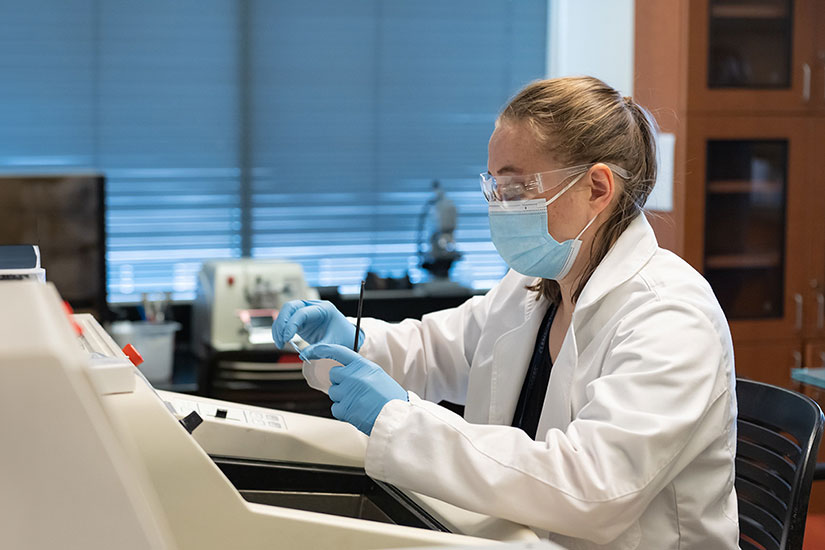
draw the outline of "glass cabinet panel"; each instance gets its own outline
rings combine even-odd
[[[711,0],[709,17],[708,88],[787,88],[791,87],[793,0]]]
[[[707,155],[704,271],[729,319],[754,319],[779,318],[783,316],[783,289],[784,279],[786,191],[788,144],[787,140],[712,140],[707,142]]]

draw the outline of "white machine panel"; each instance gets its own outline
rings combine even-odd
[[[156,392],[135,367],[127,367],[120,351],[91,317],[75,317],[83,332],[78,336],[52,285],[15,281],[0,284],[0,405],[3,441],[12,442],[4,451],[0,500],[0,548],[128,549],[133,548],[212,550],[226,549],[275,550],[306,548],[325,550],[455,547],[479,548],[503,540],[538,540],[529,529],[422,498],[417,500],[460,533],[478,532],[481,538],[247,501],[218,467],[209,454],[344,466],[362,466],[367,437],[347,424],[333,420],[165,392]],[[204,422],[190,434],[178,419],[196,411]],[[122,383],[128,372],[132,381]]]
[[[0,471],[0,548],[101,550],[106,549],[178,549],[155,492],[147,489],[149,482],[145,472],[119,441],[87,369],[88,354],[80,346],[70,320],[54,287],[40,282],[1,282],[0,287],[0,401],[0,412],[5,420],[0,426],[0,440],[5,441]]]
[[[193,412],[198,412],[202,418],[220,418],[224,420],[253,427],[268,428],[282,430],[287,429],[286,422],[282,414],[271,412],[264,412],[252,410],[245,410],[241,408],[232,406],[223,406],[187,399],[171,398],[166,402],[171,404],[177,414],[184,417]],[[218,410],[224,411],[223,416],[218,416]]]
[[[83,350],[88,354],[90,373],[93,383],[100,394],[129,392],[134,390],[136,371],[133,364],[109,335],[90,314],[73,314],[73,319],[78,335],[78,342]]]
[[[181,418],[193,410],[200,413],[205,422],[192,435],[208,454],[243,458],[344,466],[363,468],[368,438],[349,424],[337,420],[226,402],[198,396],[184,396],[160,390],[159,395],[176,410]],[[536,541],[537,537],[532,530],[512,522],[471,512],[427,496],[405,491],[408,497],[421,506],[441,523],[455,532],[489,539],[505,541]],[[227,410],[227,418],[216,417],[217,410]]]

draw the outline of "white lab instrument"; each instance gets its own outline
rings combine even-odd
[[[236,259],[204,262],[199,274],[196,299],[193,305],[193,348],[198,356],[204,357],[215,351],[230,351],[272,347],[271,325],[279,309],[285,302],[296,299],[318,299],[318,292],[307,285],[301,264],[272,260]]]
[[[292,468],[296,476],[312,477],[315,468],[324,475],[358,476],[363,466],[366,437],[347,424],[332,420],[165,392],[155,392],[90,315],[73,316],[82,333],[77,335],[53,286],[25,281],[0,284],[0,405],[4,446],[0,506],[0,548],[124,549],[326,549],[423,547],[480,547],[498,540],[536,540],[533,532],[521,526],[469,512],[375,482],[389,507],[371,502],[374,515],[393,517],[392,506],[434,525],[443,525],[476,537],[361,519],[358,511],[369,508],[367,495],[318,493],[310,496],[286,487],[273,487],[272,478],[238,480],[232,469],[245,473]],[[349,517],[309,511],[325,506],[340,507],[340,502],[359,505]],[[204,422],[190,434],[197,418]]]

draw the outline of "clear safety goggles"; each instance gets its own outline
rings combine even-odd
[[[547,201],[548,203],[554,200],[576,182],[585,173],[597,163],[591,163],[550,171],[525,175],[513,175],[493,176],[488,173],[480,173],[480,183],[485,199],[489,202],[495,202],[504,207],[522,201],[540,198],[545,198],[543,195],[567,183],[567,187],[563,188]],[[629,174],[625,169],[609,163],[604,163],[614,174],[625,180],[629,180]],[[571,177],[576,179],[571,181]]]

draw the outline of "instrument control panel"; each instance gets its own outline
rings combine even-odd
[[[280,430],[287,430],[287,425],[283,415],[272,412],[264,412],[238,407],[222,407],[198,401],[183,399],[171,399],[166,402],[178,416],[184,417],[194,411],[198,413],[203,419],[220,419],[230,422],[249,425],[253,427]]]

